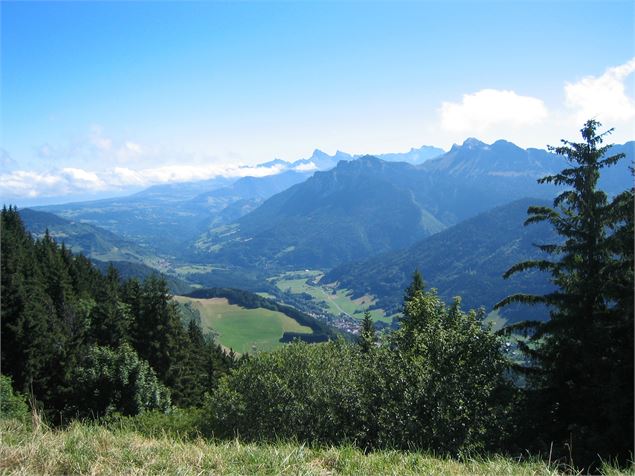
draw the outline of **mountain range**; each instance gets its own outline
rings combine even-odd
[[[225,177],[221,176],[206,180],[156,185],[129,196],[64,204],[33,207],[38,210],[50,212],[70,220],[98,226],[159,254],[169,257],[182,257],[187,245],[212,226],[229,223],[254,210],[266,199],[308,178],[317,170],[327,170],[336,166],[339,161],[355,159],[353,155],[338,151],[331,156],[317,148],[309,158],[288,162],[278,159],[255,166],[259,168],[271,168],[275,173],[262,177]],[[402,155],[405,159],[419,161],[443,151],[429,146],[425,146],[402,154],[390,154],[395,161]]]
[[[279,172],[265,177],[221,178],[200,182],[156,186],[128,197],[38,208],[67,220],[33,215],[25,220],[30,230],[42,234],[44,225],[60,239],[98,259],[126,260],[172,270],[178,265],[193,266],[188,280],[204,285],[240,287],[242,280],[253,291],[272,289],[266,278],[282,271],[309,268],[328,272],[325,278],[358,295],[372,293],[386,309],[396,309],[402,291],[415,267],[420,267],[431,286],[437,287],[444,298],[461,293],[469,306],[489,306],[509,289],[523,284],[499,280],[504,267],[531,254],[530,240],[539,238],[540,228],[526,230],[520,225],[526,202],[509,203],[531,196],[535,202],[552,198],[558,192],[557,187],[537,184],[537,178],[562,170],[566,165],[562,158],[541,149],[524,149],[502,140],[489,145],[472,138],[446,152],[425,146],[407,153],[357,157],[340,151],[332,156],[317,150],[309,158],[289,163],[279,159],[263,165]],[[615,146],[610,153],[626,152],[627,159],[604,171],[599,184],[612,195],[632,186],[632,176],[628,168],[633,162],[635,142]],[[529,282],[527,289],[541,289],[545,282]]]
[[[389,162],[370,156],[341,161],[331,170],[316,173],[307,180],[271,197],[254,210],[230,223],[213,227],[196,240],[195,251],[201,259],[240,266],[254,266],[262,269],[329,268],[384,252],[404,248],[423,238],[492,208],[525,197],[548,199],[558,192],[555,186],[537,184],[537,178],[560,171],[566,164],[562,158],[547,151],[536,149],[523,149],[509,142],[501,140],[489,145],[474,139],[468,139],[461,145],[456,145],[447,153],[418,165],[401,162]],[[629,187],[628,162],[623,161],[607,183],[609,193],[616,193]],[[633,142],[615,149],[630,151],[631,158]]]

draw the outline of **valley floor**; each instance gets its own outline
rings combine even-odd
[[[167,435],[157,438],[151,438],[127,429],[110,429],[96,425],[75,423],[65,430],[41,429],[33,432],[24,424],[10,420],[0,420],[0,473],[5,474],[201,474],[297,474],[318,475],[341,474],[431,474],[456,475],[460,474],[479,475],[503,474],[508,475],[544,475],[559,474],[556,470],[539,461],[519,463],[502,457],[459,460],[440,458],[414,452],[380,451],[368,454],[352,447],[311,448],[304,445],[287,443],[271,444],[247,444],[237,440],[217,442],[201,439],[181,439]],[[619,474],[611,468],[607,468],[607,473]]]

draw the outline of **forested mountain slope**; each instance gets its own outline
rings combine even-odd
[[[356,296],[371,294],[378,298],[377,307],[397,311],[403,300],[403,290],[409,283],[416,268],[421,272],[428,287],[437,288],[441,296],[448,302],[457,295],[462,297],[465,307],[472,308],[483,306],[489,311],[496,302],[513,292],[527,292],[540,294],[551,288],[546,274],[537,272],[504,280],[501,276],[512,264],[541,255],[532,244],[550,242],[556,238],[546,225],[523,226],[528,206],[549,203],[536,199],[521,199],[510,204],[499,207],[462,222],[435,235],[423,239],[406,249],[379,255],[360,262],[343,264],[324,276],[323,282],[338,282],[338,287],[352,290]],[[520,311],[516,307],[505,310],[506,317],[513,321],[532,312],[525,307]]]
[[[147,250],[109,231],[99,227],[77,221],[64,219],[52,213],[29,209],[21,209],[19,213],[24,225],[28,231],[37,237],[42,237],[48,231],[51,237],[60,243],[64,243],[67,248],[76,253],[82,253],[86,256],[101,261],[126,261],[145,264],[156,264],[157,258]]]
[[[418,238],[440,231],[445,226],[427,211],[419,202],[416,195],[417,169],[410,164],[385,162],[373,157],[365,157],[351,162],[341,161],[336,168],[326,172],[318,172],[308,180],[272,197],[256,210],[228,226],[211,230],[197,242],[198,249],[209,254],[211,259],[236,264],[261,266],[276,265],[295,267],[330,267],[349,260],[358,259],[379,252],[406,246]]]

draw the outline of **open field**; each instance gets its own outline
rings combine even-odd
[[[283,345],[279,340],[285,332],[293,332],[310,334],[314,331],[308,327],[301,325],[290,317],[280,312],[260,308],[256,309],[246,309],[236,305],[229,304],[226,298],[199,299],[180,296],[175,296],[176,301],[183,304],[188,303],[199,312],[201,319],[201,326],[204,332],[214,332],[218,343],[227,348],[231,348],[236,352],[243,354],[270,350]]]
[[[484,321],[486,323],[492,323],[492,331],[498,331],[503,328],[507,324],[508,320],[502,316],[498,310],[494,310],[487,314]]]
[[[226,441],[213,441],[200,438],[185,439],[167,434],[157,437],[150,437],[128,429],[110,429],[96,425],[75,423],[65,430],[56,431],[44,428],[34,432],[15,420],[0,420],[0,431],[3,435],[0,445],[0,473],[5,474],[177,474],[181,475],[216,474],[295,474],[318,475],[347,474],[390,474],[409,475],[432,474],[457,475],[554,475],[559,474],[555,469],[540,461],[518,462],[512,459],[500,457],[455,459],[441,458],[418,452],[380,451],[367,454],[355,447],[312,447],[291,443],[263,444],[244,443],[238,440]],[[605,474],[623,474],[608,466]]]
[[[259,296],[269,299],[271,299],[276,300],[276,296],[267,292],[258,292],[254,294],[256,294]]]
[[[373,296],[363,296],[356,299],[352,299],[350,290],[339,290],[335,291],[332,287],[312,284],[312,281],[318,281],[322,274],[320,271],[305,270],[289,272],[272,279],[276,285],[280,290],[294,294],[306,293],[312,296],[314,301],[325,304],[331,314],[337,315],[344,313],[356,318],[361,319],[365,310],[375,302]],[[392,318],[385,316],[383,310],[379,309],[375,309],[371,311],[372,320],[390,323]]]
[[[211,265],[187,264],[185,264],[174,268],[173,271],[180,277],[186,277],[190,275],[190,274],[211,272],[216,269],[223,269],[219,267]]]

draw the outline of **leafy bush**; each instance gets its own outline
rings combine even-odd
[[[170,408],[170,393],[159,381],[147,362],[139,358],[135,351],[126,343],[116,349],[106,347],[94,346],[89,349],[83,361],[73,374],[76,382],[75,407],[76,413],[80,416],[103,416],[114,412],[118,412],[124,415],[134,415],[148,410],[155,409],[165,411]]]
[[[221,381],[210,402],[211,428],[217,436],[239,436],[246,439],[281,438],[297,437],[303,440],[333,443],[357,439],[360,430],[359,417],[364,409],[361,392],[362,356],[357,348],[340,341],[309,345],[297,341],[276,351],[251,358]]]
[[[20,419],[24,419],[28,414],[29,409],[25,397],[20,394],[14,392],[11,378],[5,375],[0,375],[0,418],[5,419],[15,418]]]
[[[446,307],[434,291],[426,293],[419,291],[406,304],[403,327],[392,336],[392,352],[378,362],[376,385],[385,394],[382,407],[378,409],[381,434],[387,433],[385,439],[391,440],[395,446],[426,448],[445,453],[470,452],[498,447],[505,435],[506,422],[510,419],[510,404],[514,391],[504,377],[508,364],[502,353],[500,339],[482,326],[483,312],[462,312],[458,297],[450,308]]]
[[[408,303],[403,327],[382,346],[368,349],[341,341],[310,345],[297,342],[271,353],[258,355],[250,359],[223,379],[210,401],[209,409],[211,430],[218,436],[239,436],[246,439],[289,438],[305,441],[337,444],[352,442],[365,448],[419,448],[454,454],[498,448],[504,437],[513,391],[503,377],[507,364],[501,352],[499,339],[481,325],[482,314],[475,312],[465,313],[460,310],[460,300],[448,309],[436,294],[417,291]]]

